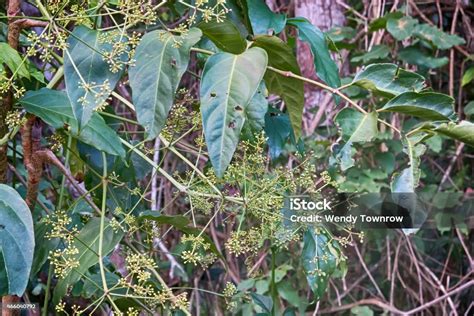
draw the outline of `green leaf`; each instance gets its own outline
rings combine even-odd
[[[201,109],[205,137],[211,161],[217,176],[221,177],[229,164],[236,148],[245,119],[245,111],[251,99],[257,90],[265,72],[268,58],[266,52],[262,49],[254,47],[239,55],[235,55],[228,53],[219,53],[212,56],[207,60],[203,71],[200,89]]]
[[[256,304],[263,309],[264,312],[271,313],[271,312],[273,308],[273,301],[271,297],[259,294],[252,292],[250,294],[255,304]]]
[[[329,235],[326,231],[316,231],[314,227],[309,227],[305,232],[303,238],[303,245],[302,256],[303,268],[309,285],[315,296],[315,299],[318,300],[323,296],[326,290],[329,278],[335,270],[337,265],[337,260],[331,248],[332,247]]]
[[[304,86],[303,82],[294,78],[283,76],[267,69],[264,78],[265,82],[270,93],[278,94],[285,103],[294,132],[296,139],[299,139],[301,135],[301,126],[304,103]],[[287,44],[277,37],[273,36],[257,36],[253,45],[254,46],[263,48],[267,52],[269,65],[275,68],[285,71],[290,71],[297,75],[301,74],[299,66],[291,48]]]
[[[435,46],[440,49],[449,49],[454,46],[461,45],[465,44],[465,40],[457,35],[445,33],[435,26],[433,26],[426,24],[421,24],[416,27],[415,31],[415,35],[420,38],[421,38],[430,42]]]
[[[277,34],[281,32],[284,28],[287,20],[286,15],[274,13],[267,5],[264,0],[247,0],[248,13],[254,36],[255,35],[266,35]]]
[[[463,74],[462,81],[461,85],[464,86],[468,84],[473,80],[474,80],[474,67],[471,67]]]
[[[71,270],[64,278],[59,280],[55,288],[53,300],[56,305],[65,294],[66,294],[68,287],[74,284],[81,279],[82,275],[87,272],[89,268],[99,263],[99,244],[101,218],[92,218],[81,230],[74,240],[74,245],[78,250],[78,254],[76,258],[79,262],[79,266]],[[103,232],[103,236],[102,255],[107,256],[121,240],[123,236],[123,232],[115,232],[109,225],[109,220],[105,218],[105,228]]]
[[[464,108],[464,111],[465,115],[469,116],[473,116],[474,114],[474,101],[470,101]]]
[[[373,316],[374,314],[373,310],[370,307],[366,306],[356,306],[351,309],[351,314],[359,316]]]
[[[46,262],[51,251],[55,249],[59,244],[59,239],[57,238],[50,239],[45,236],[49,230],[49,226],[43,221],[35,223],[35,239],[36,243],[34,252],[34,256],[31,271],[31,277],[37,274],[41,269]]]
[[[408,16],[406,16],[399,19],[388,19],[386,27],[388,32],[396,39],[400,41],[410,37],[413,33],[419,21]]]
[[[119,138],[114,130],[109,127],[98,113],[93,113],[89,123],[79,132],[78,123],[74,117],[72,108],[69,100],[67,96],[64,92],[44,88],[38,91],[28,91],[23,98],[19,101],[27,111],[39,117],[48,124],[57,129],[62,128],[66,125],[69,126],[71,134],[76,138],[81,141],[109,154],[124,157],[125,153]]]
[[[397,58],[398,59],[410,64],[433,69],[434,68],[439,68],[445,66],[450,60],[446,57],[442,57],[436,58],[426,54],[422,51],[420,47],[416,46],[410,46],[399,50]]]
[[[420,158],[426,150],[426,146],[420,143],[422,136],[403,138],[404,148],[404,152],[408,155],[409,159],[409,166],[400,173],[396,173],[392,178],[391,187],[392,192],[397,193],[406,193],[415,192],[415,188],[419,185],[419,181],[421,173],[419,168],[420,162]]]
[[[420,93],[412,92],[405,92],[392,99],[381,108],[381,111],[402,113],[419,117],[426,120],[456,120],[456,115],[454,111],[454,99],[448,95],[431,92]]]
[[[356,35],[356,31],[351,27],[341,27],[337,26],[332,28],[325,34],[330,38],[331,41],[336,42],[340,42],[344,40],[351,39],[353,39]]]
[[[129,73],[130,85],[132,89],[133,102],[136,109],[138,122],[144,127],[147,133],[147,140],[156,138],[166,123],[170,108],[173,105],[175,93],[182,77],[188,67],[190,48],[200,40],[202,34],[200,30],[196,28],[191,28],[186,36],[175,36],[168,32],[159,30],[147,33],[142,39],[136,50],[135,57],[136,65],[130,68]],[[180,43],[177,48],[176,43]]]
[[[350,62],[358,63],[360,62],[367,63],[387,58],[390,52],[389,48],[385,45],[381,44],[382,45],[376,45],[371,48],[370,51],[359,56],[353,57]]]
[[[441,134],[462,142],[470,146],[474,146],[474,123],[464,120],[456,124],[452,122],[442,124],[435,129],[435,131]]]
[[[171,216],[163,215],[158,211],[144,211],[138,216],[138,220],[141,221],[146,220],[150,220],[155,222],[159,224],[164,224],[171,225],[175,227],[180,228],[186,227],[189,223],[189,219],[187,217],[179,215],[175,215]]]
[[[283,113],[278,110],[271,107],[265,116],[265,134],[267,137],[267,142],[271,159],[274,160],[278,158],[282,152],[292,132],[289,118],[287,114]]]
[[[268,109],[268,101],[266,97],[266,87],[264,81],[262,80],[257,90],[247,106],[244,112],[245,116],[245,120],[242,132],[243,135],[252,140],[257,132],[258,133],[264,128],[265,122],[265,115]]]
[[[0,65],[3,63],[7,65],[11,72],[19,77],[30,78],[30,74],[27,68],[27,61],[23,62],[22,58],[18,52],[6,43],[0,43]]]
[[[238,54],[242,53],[246,50],[247,44],[246,40],[242,37],[240,32],[236,25],[232,22],[227,19],[219,23],[216,21],[205,22],[203,21],[196,26],[201,29],[202,33],[207,37],[220,49],[229,53]]]
[[[313,57],[315,67],[318,77],[330,86],[334,88],[339,87],[341,83],[337,65],[331,58],[324,34],[321,30],[309,22],[306,18],[293,18],[288,20],[289,25],[297,26],[299,38],[303,41],[309,44]]]
[[[357,110],[350,108],[345,108],[338,113],[335,119],[336,124],[340,127],[342,139],[346,142],[337,155],[336,158],[340,163],[343,171],[348,169],[354,165],[353,152],[352,148],[354,143],[371,141],[378,133],[377,122],[377,112],[372,112],[364,114],[357,111]]]
[[[387,22],[390,19],[398,19],[404,17],[403,13],[399,11],[394,11],[396,12],[390,12],[381,17],[374,20],[370,22],[369,26],[369,30],[370,32],[374,32],[378,30],[386,28]]]
[[[385,96],[389,97],[398,95],[404,92],[414,91],[417,92],[423,89],[424,85],[424,78],[419,74],[402,69],[397,66],[398,65],[382,63],[383,64],[373,64],[368,66],[363,70],[357,74],[353,81],[353,84],[357,85],[369,90],[377,92]]]
[[[25,202],[17,192],[12,188],[4,184],[0,184],[0,295],[16,295],[21,297],[25,291],[27,286],[33,259],[35,244],[33,222],[30,210]]]
[[[80,128],[86,125],[92,117],[93,112],[105,102],[121,77],[123,71],[119,70],[113,72],[109,70],[110,66],[104,54],[112,52],[114,43],[125,40],[118,35],[113,37],[112,41],[105,39],[111,35],[90,29],[84,26],[76,26],[67,41],[68,45],[68,49],[65,53],[64,66],[64,74],[67,93],[71,103],[74,115]],[[114,60],[118,59],[123,62],[128,58],[127,50],[118,56],[114,56]]]

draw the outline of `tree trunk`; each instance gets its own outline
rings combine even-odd
[[[325,32],[335,26],[342,26],[345,22],[345,17],[343,13],[343,8],[333,0],[295,0],[295,16],[299,16],[307,18],[313,24]],[[315,116],[306,112],[303,124],[304,128],[307,133],[312,133],[314,129],[324,113],[332,102],[332,98],[327,96],[327,93],[307,84],[305,87],[305,107],[306,111],[316,107],[320,107]],[[312,55],[308,45],[299,41],[297,46],[298,54],[298,60],[303,76],[316,79],[314,64]]]

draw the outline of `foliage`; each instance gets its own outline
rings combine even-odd
[[[0,91],[2,95],[0,122],[0,167],[7,176],[0,185],[0,293],[6,297],[16,295],[41,304],[42,315],[107,313],[137,315],[141,313],[180,314],[293,315],[311,312],[351,309],[352,314],[374,315],[370,307],[351,305],[349,298],[376,292],[377,299],[361,301],[396,314],[401,311],[394,306],[423,307],[423,287],[418,301],[405,294],[394,300],[395,269],[409,269],[388,264],[387,274],[374,280],[363,260],[382,270],[380,251],[415,260],[418,280],[422,269],[431,279],[433,266],[418,261],[419,257],[433,254],[425,237],[442,239],[442,248],[450,253],[434,262],[457,260],[449,269],[444,265],[440,279],[448,272],[459,283],[447,284],[448,291],[468,286],[465,257],[472,261],[460,230],[442,227],[437,231],[405,231],[410,237],[389,230],[383,238],[376,229],[366,232],[347,223],[336,224],[290,221],[289,197],[338,198],[340,194],[391,192],[436,196],[436,192],[461,193],[456,201],[443,201],[451,207],[464,205],[463,191],[472,192],[474,132],[473,64],[466,39],[456,34],[456,16],[463,8],[442,16],[454,25],[449,33],[404,7],[395,6],[385,15],[363,20],[362,4],[351,3],[347,24],[324,32],[304,17],[290,17],[291,11],[273,12],[264,1],[155,1],[135,0],[70,2],[36,0],[12,12],[18,1],[10,0],[6,9],[0,9],[6,23],[0,22]],[[347,296],[347,279],[362,271],[368,275],[369,290]],[[307,104],[308,86],[328,97],[315,106]],[[299,65],[297,53],[301,44],[309,46],[311,65]],[[346,308],[335,307],[331,286],[343,298]],[[306,68],[315,69],[311,77],[301,75]],[[446,294],[442,279],[430,282],[437,285]],[[357,243],[365,246],[361,255]],[[446,220],[437,216],[437,224]]]

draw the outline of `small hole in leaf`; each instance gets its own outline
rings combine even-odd
[[[172,58],[171,63],[172,66],[176,66],[177,62],[176,63],[176,59]]]
[[[237,111],[241,111],[244,109],[239,105],[237,105],[233,108]]]
[[[214,92],[211,92],[210,95],[211,97],[215,97],[218,95]]]
[[[228,126],[228,127],[233,129],[234,127],[235,129],[235,121],[231,121]]]
[[[0,231],[5,229],[5,226],[1,224],[0,225]]]

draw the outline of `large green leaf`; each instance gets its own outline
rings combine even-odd
[[[474,147],[474,123],[467,121],[462,121],[458,123],[460,124],[456,124],[452,122],[442,124],[435,129],[435,131],[441,134],[462,142],[466,144]]]
[[[0,184],[0,295],[13,295],[22,296],[27,286],[33,259],[35,243],[33,224],[31,213],[26,203],[14,189],[4,184]]]
[[[99,262],[100,230],[101,218],[92,218],[81,230],[74,240],[74,245],[78,250],[77,259],[79,263],[78,267],[71,270],[64,278],[59,280],[55,288],[53,300],[56,305],[65,294],[66,294],[68,287],[79,281],[83,274],[87,272],[89,268],[95,265]],[[102,254],[105,256],[109,254],[119,242],[122,238],[124,232],[115,232],[109,225],[109,220],[105,218],[105,222],[103,234]]]
[[[270,93],[278,94],[284,100],[296,138],[298,139],[301,135],[301,126],[304,103],[304,85],[302,81],[290,77],[284,76],[269,70],[266,71],[264,78]],[[273,36],[257,36],[253,45],[265,49],[268,54],[268,59],[269,65],[280,70],[289,71],[297,75],[301,74],[299,66],[291,48],[287,44],[277,37]]]
[[[235,54],[239,54],[245,51],[247,46],[246,40],[242,37],[240,32],[236,25],[232,22],[227,19],[221,22],[214,21],[206,22],[202,22],[197,25],[201,30],[203,34],[207,37],[220,49],[227,52]]]
[[[57,129],[65,126],[69,126],[71,134],[79,140],[111,155],[125,156],[125,152],[115,131],[109,127],[98,113],[93,113],[89,123],[79,133],[78,123],[74,117],[72,108],[69,100],[67,96],[64,92],[44,88],[38,91],[28,91],[23,98],[19,101],[27,111],[39,117],[48,124]]]
[[[326,290],[329,278],[335,271],[337,264],[337,253],[335,249],[336,245],[332,243],[329,234],[325,231],[320,230],[316,231],[314,227],[309,227],[305,232],[303,238],[303,243],[302,258],[303,268],[306,275],[307,281],[317,300],[319,300],[324,294]]]
[[[413,91],[417,92],[423,89],[424,85],[424,78],[419,74],[402,69],[397,66],[398,65],[382,63],[383,64],[373,64],[368,66],[356,75],[353,81],[354,84],[389,97],[398,95],[404,92],[408,92]]]
[[[435,26],[432,26],[428,24],[421,24],[416,27],[415,32],[417,36],[430,42],[435,46],[440,49],[449,49],[454,46],[459,45],[463,45],[465,42],[465,40],[457,35],[445,33]]]
[[[12,73],[20,77],[30,78],[30,74],[27,68],[27,63],[22,61],[20,54],[6,43],[0,43],[0,67],[4,62]]]
[[[352,147],[354,143],[365,142],[372,140],[378,134],[377,121],[377,112],[372,112],[364,114],[357,111],[357,110],[350,108],[345,108],[338,113],[335,119],[336,124],[340,127],[342,139],[346,142],[337,154],[336,152],[336,159],[340,162],[342,171],[354,166],[353,151]]]
[[[422,135],[418,135],[414,137],[403,138],[404,152],[408,155],[409,159],[409,166],[393,176],[391,184],[391,188],[392,192],[399,193],[406,193],[415,192],[415,188],[419,185],[419,181],[421,173],[419,166],[420,164],[420,158],[426,150],[426,146],[420,143],[424,136]]]
[[[456,120],[456,115],[454,111],[454,99],[448,95],[431,92],[422,93],[410,92],[405,92],[392,99],[381,108],[381,111],[402,113],[419,117],[428,120]]]
[[[136,61],[136,65],[129,70],[129,79],[133,94],[133,101],[136,109],[138,121],[145,129],[147,133],[147,139],[152,139],[158,136],[161,130],[165,125],[170,109],[173,104],[175,93],[181,79],[188,66],[190,49],[195,44],[198,42],[202,34],[200,30],[196,28],[191,28],[186,36],[175,36],[168,32],[159,30],[148,33],[144,36],[138,46],[134,57]]]
[[[211,162],[217,175],[221,177],[229,164],[236,148],[245,119],[245,110],[257,89],[266,69],[268,56],[264,50],[256,47],[248,50],[244,54],[236,55],[228,53],[219,53],[212,56],[207,60],[203,72],[200,89],[201,109],[204,131]]]
[[[305,18],[298,17],[287,20],[289,24],[297,27],[299,38],[303,41],[309,44],[313,57],[315,67],[318,77],[330,86],[334,88],[339,87],[341,83],[336,63],[331,58],[324,34],[321,30],[312,24]]]
[[[67,93],[72,105],[74,116],[78,122],[80,129],[89,122],[95,109],[103,105],[116,85],[122,74],[122,70],[112,72],[110,68],[111,66],[105,54],[112,52],[114,43],[125,40],[119,35],[113,35],[111,40],[111,33],[102,33],[98,31],[90,29],[84,26],[76,26],[68,39],[68,49],[65,53],[64,66],[64,73]],[[128,58],[127,50],[118,56],[114,56],[114,59],[120,59],[123,63]]]
[[[388,32],[396,39],[400,41],[410,37],[413,33],[419,21],[408,16],[406,16],[399,19],[388,19],[386,27]]]
[[[284,28],[287,20],[286,15],[274,13],[267,5],[264,0],[247,0],[248,13],[254,36],[255,35],[262,35],[277,34],[281,32]]]

